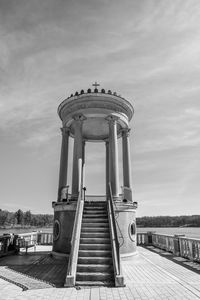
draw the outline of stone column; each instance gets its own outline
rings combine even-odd
[[[119,180],[118,175],[119,177],[118,158],[118,152],[117,133],[117,123],[118,117],[112,115],[105,118],[108,120],[109,126],[109,179],[111,183],[112,193],[114,197],[118,197],[119,195]]]
[[[107,141],[105,142],[106,150],[106,194],[107,198],[109,194],[109,185],[108,187],[109,181],[109,141]]]
[[[123,181],[124,187],[132,188],[131,187],[131,169],[130,154],[130,150],[129,137],[130,129],[128,128],[126,128],[122,130],[122,146],[123,164]]]
[[[58,193],[58,201],[62,200],[61,199],[61,189],[67,185],[67,180],[68,162],[68,153],[69,135],[69,130],[67,127],[63,127],[62,129],[61,127],[62,137],[62,143],[61,147],[60,164],[59,178]]]
[[[73,121],[74,128],[74,141],[73,158],[73,162],[72,181],[72,194],[75,198],[78,196],[79,188],[79,159],[83,160],[82,159],[83,154],[82,141],[82,128],[83,120],[86,118],[82,115],[78,115],[74,116],[74,123]]]

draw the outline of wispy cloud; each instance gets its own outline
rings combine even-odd
[[[170,199],[174,200],[178,211],[181,199],[186,202],[186,195],[194,199],[194,207],[199,193],[197,179],[197,150],[200,144],[199,126],[200,106],[199,101],[200,91],[199,87],[200,67],[200,7],[199,0],[183,1],[157,1],[151,0],[114,2],[106,0],[96,1],[68,1],[40,0],[30,1],[21,0],[17,1],[0,1],[0,137],[7,142],[8,153],[15,156],[14,151],[23,154],[20,161],[23,166],[23,156],[35,153],[34,158],[42,157],[39,164],[34,166],[35,174],[42,173],[44,182],[38,183],[38,190],[33,199],[41,199],[44,189],[50,191],[45,203],[54,197],[53,192],[54,184],[49,188],[49,183],[57,180],[56,158],[59,161],[61,139],[59,129],[61,122],[56,113],[57,107],[62,100],[78,89],[86,89],[94,80],[98,80],[104,88],[114,90],[131,101],[135,108],[135,115],[132,123],[131,148],[131,159],[133,163],[133,183],[136,199],[142,202],[142,212],[149,212],[143,207],[157,207],[162,198],[161,213],[165,212]],[[87,144],[87,166],[88,185],[93,189],[98,181],[98,191],[104,188],[105,182],[101,175],[105,170],[105,152],[101,146]],[[69,181],[71,175],[73,144],[70,140]],[[28,166],[25,174],[30,173]],[[12,174],[12,165],[8,168]],[[6,156],[6,151],[0,156]],[[10,158],[6,159],[8,166]],[[13,161],[13,167],[18,167]],[[28,161],[27,166],[32,163]]]

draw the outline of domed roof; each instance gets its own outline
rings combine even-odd
[[[59,105],[58,109],[58,113],[63,123],[63,126],[66,126],[70,128],[70,133],[73,137],[74,132],[74,128],[73,124],[75,115],[84,116],[83,129],[83,135],[84,139],[89,140],[95,140],[99,141],[104,140],[108,137],[109,131],[108,126],[108,122],[106,118],[110,115],[116,116],[118,120],[117,123],[118,132],[119,136],[122,128],[128,127],[128,123],[133,116],[134,111],[133,107],[130,102],[120,96],[115,92],[114,93],[109,90],[106,92],[103,88],[99,91],[96,85],[94,90],[88,89],[87,91],[81,90],[80,92],[76,92],[66,99]]]

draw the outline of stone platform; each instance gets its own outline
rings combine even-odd
[[[81,289],[77,288],[56,288],[57,283],[50,280],[56,273],[58,278],[64,275],[56,271],[60,262],[55,263],[47,253],[41,252],[31,253],[24,256],[7,257],[0,260],[0,299],[4,300],[25,299],[46,299],[95,300],[109,300],[156,299],[186,299],[190,300],[195,299],[200,299],[200,265],[179,257],[176,257],[168,253],[153,247],[146,248],[138,247],[138,254],[128,259],[122,261],[123,272],[125,279],[126,287],[122,288],[111,288],[103,287],[85,288]],[[17,271],[17,266],[21,267],[20,272]],[[37,277],[43,271],[43,277]],[[29,270],[27,275],[26,270]],[[49,283],[47,280],[49,277]]]

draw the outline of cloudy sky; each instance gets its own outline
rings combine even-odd
[[[136,110],[131,125],[131,145],[132,179],[134,198],[139,203],[138,216],[151,215],[167,215],[200,214],[200,0],[194,0],[114,0],[31,0],[0,0],[0,208],[14,211],[19,208],[39,213],[52,213],[51,202],[56,200],[58,179],[61,138],[60,131],[61,123],[57,115],[57,108],[60,102],[76,90],[87,89],[97,79],[102,88],[114,90],[130,101]],[[91,144],[86,146],[87,156],[86,182],[88,193],[97,193],[104,194],[105,148],[104,144]],[[71,186],[71,165],[69,171],[69,183]],[[121,145],[119,141],[119,158],[121,158]],[[73,143],[71,139],[70,144],[70,156]],[[120,185],[123,178],[120,173]]]

